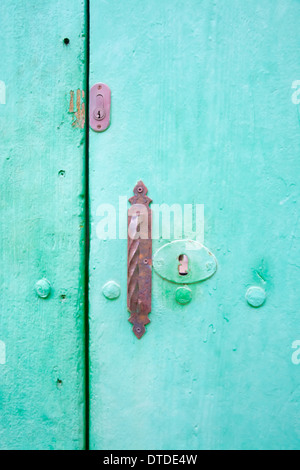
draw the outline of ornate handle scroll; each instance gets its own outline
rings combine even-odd
[[[151,311],[151,295],[152,273],[152,212],[149,205],[152,201],[147,195],[148,190],[142,181],[139,181],[133,191],[135,195],[128,200],[132,205],[128,211],[128,274],[127,297],[127,303],[128,309],[131,314],[129,322],[133,324],[133,330],[138,340],[145,334],[145,326],[150,322],[148,315]]]

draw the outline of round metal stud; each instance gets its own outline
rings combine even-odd
[[[186,287],[179,287],[176,291],[175,297],[176,295],[176,300],[179,304],[184,305],[188,304],[192,299],[192,293],[190,289]]]
[[[43,278],[36,283],[35,288],[37,295],[41,298],[45,299],[50,295],[51,289],[51,285],[49,281],[47,279]]]
[[[266,299],[266,293],[264,289],[260,287],[255,286],[251,286],[247,291],[246,295],[246,299],[249,305],[255,308],[257,308],[261,307],[264,303]]]
[[[120,295],[121,291],[120,287],[117,283],[113,281],[109,281],[103,286],[102,291],[103,294],[107,299],[112,300],[117,299]]]

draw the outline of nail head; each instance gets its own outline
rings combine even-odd
[[[266,299],[266,293],[264,289],[260,287],[256,286],[251,286],[247,291],[246,295],[246,299],[249,305],[255,308],[257,308],[261,307],[264,303]]]
[[[120,287],[117,283],[113,281],[109,281],[103,286],[102,291],[103,294],[107,299],[112,300],[117,299],[120,295],[121,291]]]
[[[45,278],[40,280],[36,283],[35,288],[36,292],[39,297],[45,299],[50,295],[51,290],[51,286],[50,282],[46,279]]]

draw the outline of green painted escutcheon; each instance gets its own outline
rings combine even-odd
[[[213,254],[203,245],[197,241],[189,240],[180,240],[178,241],[174,241],[165,245],[156,252],[153,258],[153,268],[161,277],[172,282],[180,284],[190,284],[202,281],[209,278],[214,275],[217,269],[217,261]],[[184,265],[182,260],[184,257]]]

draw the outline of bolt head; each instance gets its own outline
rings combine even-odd
[[[109,281],[103,286],[102,291],[103,294],[107,299],[112,300],[117,299],[120,295],[121,291],[120,287],[117,283],[113,281]]]
[[[43,278],[36,283],[35,288],[37,295],[41,298],[45,299],[48,297],[49,297],[51,290],[51,285],[49,281],[47,279]]]
[[[256,286],[251,286],[247,291],[246,295],[246,299],[249,305],[255,308],[259,308],[260,307],[265,303],[266,297],[266,293],[264,289],[260,287]]]
[[[184,305],[188,304],[192,299],[192,293],[190,289],[186,287],[179,287],[176,291],[175,298],[176,296],[176,300],[179,304]]]

